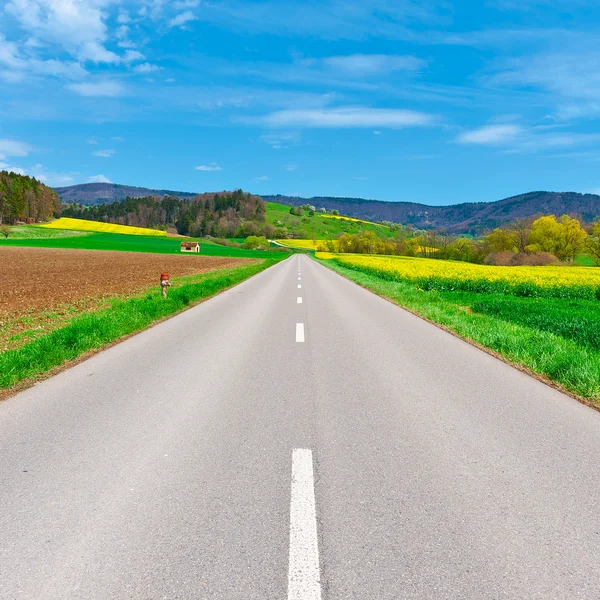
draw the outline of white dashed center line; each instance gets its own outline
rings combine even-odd
[[[313,467],[312,451],[308,449],[294,449],[292,455],[292,471],[290,517],[290,536],[288,582],[288,600],[321,600],[321,590],[315,501]]]
[[[301,284],[298,284],[297,288],[298,286],[298,289],[301,289],[302,285],[301,287]]]
[[[297,323],[296,326],[296,342],[300,343],[304,343],[305,341],[304,323]]]
[[[302,297],[297,297],[297,304],[302,304],[303,300]]]

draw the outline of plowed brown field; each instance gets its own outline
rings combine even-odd
[[[154,285],[158,287],[160,274],[165,271],[172,277],[184,276],[254,262],[245,259],[181,255],[148,254],[120,252],[14,247],[0,247],[0,314],[15,316],[27,312],[51,309],[64,304],[73,304],[90,299],[99,299],[112,296],[133,294]]]

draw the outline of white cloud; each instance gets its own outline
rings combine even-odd
[[[398,70],[413,71],[419,70],[425,66],[426,62],[413,56],[391,55],[374,54],[370,55],[366,54],[356,54],[345,56],[337,56],[327,57],[318,61],[324,65],[334,70],[345,72],[347,74],[363,76],[380,74]]]
[[[46,75],[71,79],[79,79],[85,76],[87,73],[83,67],[77,62],[65,62],[58,60],[42,60],[21,54],[18,47],[14,42],[10,42],[0,33],[0,65],[9,69],[3,73],[4,79],[15,81],[20,81],[26,78],[26,74],[42,75]]]
[[[502,148],[504,152],[519,153],[533,153],[548,149],[577,147],[600,143],[600,134],[586,133],[576,133],[561,131],[555,131],[552,127],[542,126],[528,128],[512,124],[502,124],[498,125],[488,125],[469,131],[461,133],[456,139],[458,143],[496,146]]]
[[[94,137],[89,137],[87,141],[87,144],[93,145],[97,145],[98,144],[98,140]]]
[[[200,165],[195,167],[195,170],[205,172],[211,172],[220,171],[223,169],[215,163],[211,163],[207,165]]]
[[[521,126],[508,124],[506,125],[488,125],[469,131],[461,133],[456,140],[460,143],[469,144],[498,144],[513,140],[523,132]]]
[[[131,62],[141,60],[143,60],[145,57],[142,53],[136,50],[127,50],[124,55],[122,60],[127,63],[127,62]]]
[[[76,83],[67,85],[67,88],[75,92],[80,95],[85,96],[114,97],[122,96],[126,94],[126,89],[120,82],[108,80],[101,81]]]
[[[196,7],[200,4],[200,0],[178,0],[172,3],[172,7],[177,11],[183,10]]]
[[[152,64],[146,62],[138,65],[133,68],[134,71],[142,74],[154,72],[161,69],[162,67]]]
[[[297,170],[298,166],[295,164],[289,164],[284,167],[284,169],[287,171],[291,172]]]
[[[122,9],[119,9],[119,14],[117,20],[117,22],[121,24],[125,24],[131,22],[131,18],[126,10]]]
[[[105,48],[104,44],[107,38],[107,28],[104,22],[108,15],[104,9],[117,0],[88,0],[84,1],[62,0],[10,0],[6,5],[6,11],[18,20],[22,28],[43,42],[58,45],[79,60],[90,60],[95,62],[118,63],[119,57]]]
[[[183,27],[188,23],[197,19],[197,17],[189,10],[184,12],[177,15],[168,22],[170,27]]]
[[[112,181],[102,174],[97,174],[99,175],[90,176],[87,181],[89,183],[112,183]]]
[[[269,179],[269,177],[264,175],[263,176],[259,176],[254,178],[254,181],[257,182],[261,182],[268,181]]]
[[[112,157],[116,152],[116,150],[112,149],[107,149],[103,150],[100,150],[93,152],[93,156],[99,157],[108,158]]]
[[[4,160],[8,157],[26,157],[33,149],[33,147],[27,143],[9,139],[0,139],[0,160]]]
[[[373,135],[381,135],[382,132],[378,130],[374,130],[376,131],[373,131]]]
[[[317,109],[294,109],[275,111],[261,119],[267,126],[276,127],[335,128],[356,128],[377,126],[382,127],[396,128],[433,125],[437,119],[434,115],[414,111],[394,109],[356,108],[349,107],[347,108]]]
[[[26,174],[25,170],[17,166],[4,162],[0,162],[0,170],[2,170],[16,173],[20,175],[24,175]]]

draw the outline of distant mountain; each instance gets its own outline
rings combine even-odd
[[[318,208],[337,209],[341,214],[372,221],[388,220],[424,229],[433,229],[446,228],[449,232],[478,234],[521,217],[530,217],[543,214],[554,214],[558,216],[563,214],[576,215],[588,222],[600,215],[600,196],[593,194],[583,194],[572,192],[555,192],[537,191],[492,202],[466,203],[444,206],[432,206],[408,202],[388,202],[355,198],[318,197],[306,198],[279,195],[262,197],[267,201],[276,202],[292,206],[308,203]]]
[[[101,204],[123,200],[127,197],[135,198],[151,196],[158,196],[173,195],[181,198],[194,197],[194,193],[165,190],[159,190],[133,186],[122,185],[110,183],[89,183],[63,187],[53,188],[59,195],[63,203],[76,203],[89,206]]]
[[[407,202],[389,202],[356,198],[324,197],[305,198],[280,195],[262,196],[264,200],[293,206],[308,203],[318,208],[337,209],[341,214],[372,221],[386,220],[425,229],[446,228],[449,232],[478,234],[521,217],[526,218],[542,214],[577,215],[588,223],[600,215],[600,195],[570,192],[557,192],[537,191],[492,202],[464,203],[445,206],[436,206]],[[161,196],[174,195],[183,198],[193,197],[196,193],[152,189],[108,183],[91,183],[55,188],[63,203],[76,203],[86,205],[98,205],[122,200],[127,197]]]

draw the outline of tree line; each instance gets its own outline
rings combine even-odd
[[[0,224],[14,224],[18,222],[36,222],[45,221],[61,213],[61,200],[56,192],[33,177],[2,170],[0,174]]]
[[[62,214],[69,217],[149,228],[166,229],[173,226],[179,234],[197,237],[211,236],[221,238],[263,235],[271,238],[274,228],[265,221],[266,204],[260,197],[238,190],[214,194],[199,194],[190,198],[182,198],[168,195],[163,197],[151,196],[136,198],[129,197],[121,201],[89,207],[73,204],[64,208]]]
[[[414,229],[409,226],[396,225],[390,240],[383,240],[372,231],[365,231],[352,235],[344,233],[336,240],[325,240],[318,245],[320,250],[340,252],[415,256],[502,265],[542,265],[560,261],[572,263],[578,254],[587,253],[596,265],[600,266],[600,218],[585,226],[578,218],[567,215],[558,218],[554,215],[545,215],[537,218],[517,219],[503,227],[497,228],[482,238],[477,239],[452,235],[443,229],[428,231]]]

